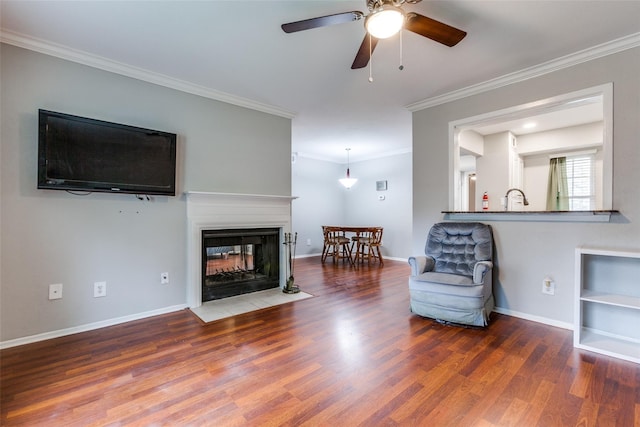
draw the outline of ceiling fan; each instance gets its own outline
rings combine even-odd
[[[454,46],[466,36],[466,32],[438,21],[414,12],[405,12],[401,7],[404,3],[415,4],[422,0],[367,0],[368,16],[359,11],[351,11],[287,23],[281,26],[284,32],[289,33],[295,32],[365,19],[365,26],[367,33],[357,53],[353,63],[351,69],[363,68],[367,65],[374,50],[379,40],[390,37],[397,33],[403,28],[410,31],[450,47]]]

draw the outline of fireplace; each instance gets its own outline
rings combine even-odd
[[[256,229],[238,229],[202,230],[202,302],[279,287],[279,262],[280,258],[279,229],[275,228],[260,228]]]
[[[283,249],[284,233],[291,232],[291,202],[296,198],[289,196],[198,192],[186,192],[188,229],[187,260],[187,305],[192,308],[198,307],[210,298],[227,291],[223,289],[216,289],[212,282],[223,278],[224,274],[215,275],[215,268],[220,273],[225,268],[230,283],[225,283],[223,287],[230,287],[247,279],[249,275],[259,276],[260,281],[248,286],[264,286],[285,288],[287,260]],[[272,249],[266,249],[262,239],[258,240],[254,237],[256,230],[263,231],[268,230],[266,240],[276,242]],[[204,261],[229,261],[230,257],[234,261],[240,259],[231,265],[209,264],[213,270],[207,272]],[[269,259],[268,267],[259,264],[265,262],[265,258]],[[219,237],[223,239],[217,242],[208,239]],[[228,269],[245,271],[228,271]]]

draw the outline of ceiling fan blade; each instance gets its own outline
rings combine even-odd
[[[352,65],[350,69],[358,69],[366,67],[375,48],[377,44],[379,39],[376,38],[367,34],[366,34],[362,43],[359,49]]]
[[[419,14],[411,12],[407,14],[404,28],[410,31],[438,42],[450,47],[454,46],[466,36],[466,32],[443,23]]]
[[[352,11],[313,18],[280,25],[284,32],[289,33],[301,31],[315,28],[328,26],[360,20],[365,15],[358,11]]]

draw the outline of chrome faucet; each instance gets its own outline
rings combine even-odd
[[[506,192],[505,199],[505,211],[508,211],[509,198],[509,194],[514,191],[516,191],[522,194],[523,199],[523,203],[525,206],[530,204],[529,203],[523,191],[517,188],[511,188]]]

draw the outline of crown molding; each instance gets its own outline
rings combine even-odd
[[[596,59],[640,46],[640,33],[636,33],[586,49],[518,71],[477,84],[426,99],[406,106],[409,111],[414,112],[468,97],[544,75],[553,72]]]
[[[412,153],[412,147],[402,148],[394,150],[390,150],[372,155],[356,157],[355,161],[352,154],[350,162],[352,164],[360,162],[374,160],[384,158],[388,158],[394,156]],[[336,160],[335,156],[325,156],[313,153],[309,153],[302,151],[295,151],[291,154],[297,158],[305,158],[343,165],[347,165],[347,162],[343,160]]]
[[[295,113],[281,108],[212,89],[112,60],[51,42],[2,29],[0,33],[0,42],[111,72],[188,93],[246,108],[290,119],[295,118]],[[640,32],[558,58],[547,62],[467,87],[410,104],[405,107],[412,112],[443,104],[533,78],[602,57],[640,46]]]
[[[0,42],[48,55],[117,74],[195,95],[258,111],[290,119],[295,118],[295,113],[284,109],[219,91],[140,68],[58,44],[14,32],[0,29]]]

